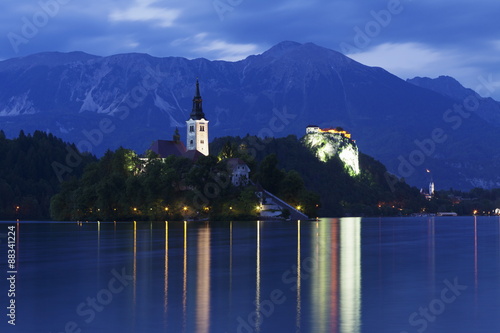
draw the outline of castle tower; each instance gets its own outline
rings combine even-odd
[[[197,79],[196,84],[196,91],[195,95],[193,99],[193,104],[192,111],[189,118],[186,122],[187,126],[187,142],[186,146],[188,151],[191,150],[197,150],[201,153],[207,156],[209,155],[208,127],[209,121],[205,119],[205,115],[202,108],[202,99],[200,94],[199,83]]]
[[[433,183],[432,179],[429,185],[429,194],[431,197],[434,196],[435,190],[434,181]]]

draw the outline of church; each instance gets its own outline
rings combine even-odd
[[[189,118],[186,122],[187,133],[186,134],[186,146],[181,142],[178,128],[176,130],[172,141],[166,140],[155,140],[149,149],[157,154],[158,154],[160,158],[165,158],[171,155],[187,157],[192,160],[196,160],[201,156],[209,156],[209,139],[208,134],[209,126],[209,122],[205,117],[203,110],[202,99],[200,92],[199,82],[197,79],[196,84],[196,90],[193,99],[192,111]]]

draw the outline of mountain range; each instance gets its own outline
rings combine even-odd
[[[52,52],[0,61],[0,127],[8,137],[16,137],[21,129],[25,131],[44,130],[76,144],[79,148],[101,156],[107,149],[115,149],[121,146],[144,152],[155,139],[171,139],[177,126],[185,140],[185,122],[189,117],[197,77],[200,83],[204,112],[210,123],[210,137],[255,135],[280,137],[292,134],[303,137],[307,125],[317,125],[321,127],[342,127],[351,133],[361,152],[371,155],[385,164],[392,173],[413,185],[425,188],[432,177],[438,189],[469,189],[473,187],[500,187],[500,177],[497,170],[500,165],[500,103],[490,98],[483,98],[451,77],[402,79],[381,68],[365,66],[338,52],[309,43],[303,44],[286,41],[278,44],[262,54],[250,56],[238,62],[212,61],[203,58],[190,60],[178,57],[157,58],[144,54],[124,54],[102,57],[79,52],[64,53]]]

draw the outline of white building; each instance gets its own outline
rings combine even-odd
[[[208,157],[209,152],[208,125],[209,121],[205,119],[205,115],[202,108],[202,99],[200,94],[199,83],[197,79],[196,86],[196,91],[195,95],[193,99],[193,106],[192,111],[189,118],[186,122],[187,126],[187,139],[186,146],[188,151],[198,151]]]
[[[321,132],[320,131],[320,127],[318,126],[312,125],[310,125],[306,127],[306,134],[317,133]]]
[[[429,194],[431,197],[434,196],[435,192],[435,186],[433,181],[431,181],[429,185]]]
[[[231,158],[226,161],[229,173],[231,176],[231,183],[235,186],[247,185],[249,181],[249,177],[250,169],[246,163],[242,160],[238,158]]]

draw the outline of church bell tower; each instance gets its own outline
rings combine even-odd
[[[209,121],[205,119],[205,115],[202,108],[202,99],[200,94],[199,83],[197,79],[196,84],[196,90],[195,95],[193,99],[193,104],[192,111],[189,118],[186,122],[187,126],[187,140],[186,144],[187,150],[197,150],[201,153],[207,156],[209,155],[208,127]]]

